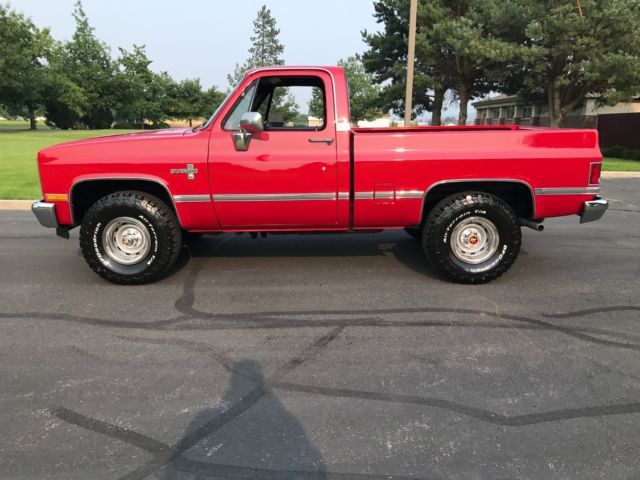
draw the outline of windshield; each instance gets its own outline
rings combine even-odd
[[[220,104],[214,112],[206,122],[202,125],[201,129],[203,129],[207,128],[216,117],[224,105],[228,102],[230,98],[236,90],[244,78],[245,77],[242,78],[238,84],[235,85],[227,96]]]

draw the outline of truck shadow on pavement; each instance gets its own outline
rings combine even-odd
[[[278,258],[371,257],[393,256],[401,265],[414,272],[434,280],[443,281],[439,275],[428,264],[420,242],[401,231],[379,233],[335,234],[310,234],[270,235],[265,239],[261,238],[251,239],[248,234],[239,235],[235,234],[207,235],[186,241],[178,261],[166,276],[170,277],[181,271],[191,260],[199,258],[275,258],[273,265],[278,268]]]

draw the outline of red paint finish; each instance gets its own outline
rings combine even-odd
[[[443,182],[497,180],[518,182],[534,193],[538,189],[585,189],[589,186],[591,164],[601,163],[597,132],[592,130],[553,129],[499,126],[384,128],[349,128],[349,109],[346,82],[342,68],[333,67],[275,67],[250,71],[209,123],[199,129],[175,129],[119,135],[71,142],[44,149],[38,156],[43,194],[69,194],[70,202],[56,202],[56,215],[62,225],[72,225],[73,186],[80,182],[113,179],[133,179],[153,182],[168,190],[183,229],[199,231],[278,231],[400,228],[420,224],[425,194]],[[245,89],[257,79],[301,76],[318,78],[325,90],[326,122],[323,130],[270,130],[252,139],[248,151],[240,152],[234,148],[231,131],[223,130],[222,123]],[[596,193],[572,194],[534,194],[536,218],[578,214],[584,201],[593,199]],[[186,169],[188,164],[198,171],[192,179],[174,169]],[[270,195],[299,195],[296,199],[268,199]],[[309,142],[328,138],[334,141],[330,144]],[[322,198],[307,198],[320,193]]]

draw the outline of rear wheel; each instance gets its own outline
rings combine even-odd
[[[515,214],[507,204],[495,196],[480,192],[465,192],[449,196],[438,203],[428,215],[423,234],[423,245],[427,258],[441,274],[450,280],[461,283],[485,283],[498,277],[508,270],[517,257],[521,243],[521,233]]]
[[[151,282],[158,279],[175,263],[181,248],[181,231],[176,217],[169,207],[155,196],[141,192],[131,191],[124,191],[107,195],[96,202],[87,212],[83,219],[80,232],[80,245],[85,259],[91,268],[103,278],[111,282],[121,284],[139,284]]]

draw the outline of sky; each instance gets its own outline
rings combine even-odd
[[[109,46],[115,58],[119,53],[118,47],[130,49],[133,44],[146,46],[147,55],[153,61],[151,68],[156,71],[168,71],[174,79],[199,78],[204,87],[216,86],[223,91],[227,89],[227,74],[247,58],[254,18],[262,5],[267,4],[281,31],[279,38],[285,47],[284,58],[287,65],[335,65],[337,60],[367,50],[360,31],[378,31],[380,27],[375,20],[372,0],[324,0],[320,1],[298,0],[196,0],[189,1],[146,0],[83,0],[83,6],[97,37]],[[40,28],[49,27],[53,37],[59,40],[70,40],[76,27],[72,15],[74,0],[9,0],[10,5],[30,18]],[[457,114],[457,107],[448,109],[445,115]]]

